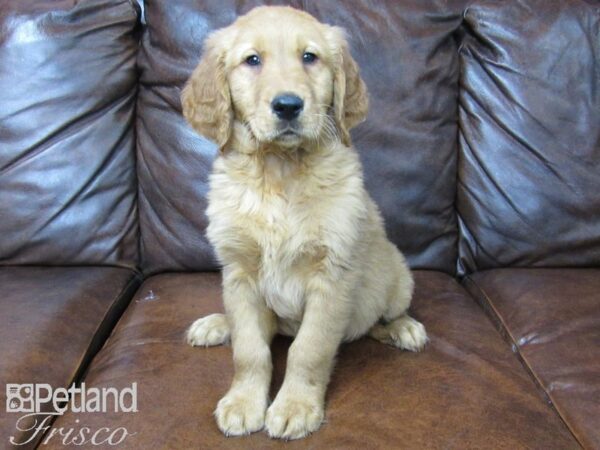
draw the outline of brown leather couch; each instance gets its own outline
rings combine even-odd
[[[62,448],[67,430],[113,430],[124,426],[131,435],[116,448],[140,449],[293,448],[337,449],[468,448],[600,449],[600,4],[595,0],[523,0],[508,2],[486,0],[292,1],[321,19],[345,27],[372,98],[369,119],[352,133],[364,165],[366,185],[384,214],[389,237],[403,250],[415,271],[417,285],[412,314],[427,326],[431,342],[421,354],[402,352],[367,339],[343,346],[327,397],[327,421],[318,432],[304,440],[287,443],[269,440],[264,433],[226,439],[217,429],[211,413],[231,381],[231,348],[194,349],[183,342],[184,329],[197,317],[221,310],[219,269],[204,234],[207,179],[216,146],[196,134],[181,118],[180,89],[199,59],[202,41],[211,30],[224,25],[260,2],[223,0],[146,0],[142,7],[128,0],[4,0],[0,10],[0,381],[6,383],[46,383],[58,388],[84,381],[87,387],[125,387],[137,382],[138,413],[74,413],[51,416],[46,434],[31,429],[33,421],[16,423],[21,414],[1,410],[0,447],[10,447],[9,437],[27,447]],[[274,392],[281,382],[289,340],[278,337],[273,347],[275,369]],[[84,448],[107,448],[87,442]]]

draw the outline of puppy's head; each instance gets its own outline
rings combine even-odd
[[[288,7],[259,7],[241,17],[229,27],[218,30],[211,34],[206,41],[202,58],[183,91],[182,102],[184,116],[197,131],[216,142],[222,150],[232,136],[234,122],[242,124],[256,143],[291,148],[298,147],[307,142],[328,138],[338,138],[346,145],[350,144],[349,130],[366,117],[368,105],[367,93],[356,63],[351,57],[342,29],[322,24],[308,14]]]

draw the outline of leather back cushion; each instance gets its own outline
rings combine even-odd
[[[460,272],[502,266],[584,266],[600,264],[600,18],[598,6],[575,0],[556,2],[529,0],[514,2],[474,2],[465,15],[467,32],[460,54],[461,64],[459,125],[460,129],[459,183],[457,202],[460,218]]]
[[[371,108],[368,121],[353,131],[354,143],[359,150],[364,164],[366,186],[383,211],[389,236],[406,254],[412,266],[453,272],[455,268],[457,230],[454,209],[456,166],[456,125],[458,64],[456,46],[452,34],[461,23],[462,2],[444,2],[413,0],[399,2],[392,0],[374,3],[367,0],[344,2],[326,0],[317,2],[285,2],[299,8],[305,8],[322,21],[346,27],[353,51],[370,92]],[[203,270],[217,267],[211,249],[204,235],[207,179],[215,153],[215,146],[195,133],[182,119],[179,98],[181,88],[200,58],[203,40],[211,30],[230,24],[235,18],[261,3],[256,1],[218,1],[182,0],[175,3],[149,0],[145,4],[147,25],[138,62],[141,70],[141,82],[138,106],[138,160],[140,216],[143,266],[147,273],[168,270]]]
[[[0,265],[29,264],[109,264],[133,266],[137,263],[137,231],[135,164],[133,122],[136,88],[135,60],[137,45],[134,34],[138,13],[132,2],[125,0],[99,0],[79,2],[46,0],[33,2],[3,2],[0,11],[0,237]]]

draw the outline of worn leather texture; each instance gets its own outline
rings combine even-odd
[[[600,109],[600,10],[597,2],[521,0],[511,2],[477,1],[470,5],[465,14],[465,36],[460,50],[459,171],[457,206],[460,220],[459,273],[467,273],[480,269],[514,266],[527,267],[600,266]]]
[[[527,367],[546,392],[563,419],[585,449],[600,448],[600,432],[598,420],[600,416],[600,268],[592,269],[497,269],[474,274],[467,279],[466,286],[489,313],[509,342],[513,345]]]
[[[79,378],[95,354],[103,344],[131,298],[139,283],[139,278],[133,271],[122,268],[96,267],[1,267],[0,272],[0,285],[2,289],[2,300],[0,304],[0,379],[2,383],[0,427],[1,446],[8,445],[11,436],[19,443],[27,442],[32,434],[16,431],[16,421],[24,414],[5,412],[6,398],[4,383],[45,383],[55,387],[67,387]],[[19,422],[20,429],[28,429],[33,425],[33,420]],[[14,448],[33,448],[31,444]],[[49,411],[47,404],[44,411]],[[36,418],[41,422],[41,415]]]
[[[125,387],[138,382],[138,412],[115,414],[67,414],[56,420],[55,427],[77,426],[76,419],[93,429],[124,427],[132,434],[123,444],[128,448],[153,448],[302,449],[431,448],[533,448],[574,449],[579,447],[565,426],[476,303],[454,279],[440,272],[418,271],[416,275],[416,292],[412,312],[427,328],[431,341],[422,353],[405,352],[366,338],[342,346],[327,396],[326,422],[319,431],[301,441],[285,442],[270,439],[262,432],[239,438],[225,438],[217,428],[212,413],[218,401],[226,393],[233,375],[231,347],[192,348],[183,341],[186,328],[199,317],[222,310],[220,276],[216,274],[167,274],[154,276],[145,281],[105,346],[92,363],[85,379],[87,387]],[[274,366],[273,397],[282,381],[289,339],[277,338],[273,346]],[[51,440],[45,448],[63,448],[59,440]]]
[[[411,266],[441,270],[452,274],[455,270],[457,229],[454,205],[456,172],[456,125],[458,65],[456,43],[452,35],[461,23],[464,1],[353,1],[351,7],[342,7],[338,1],[327,0],[316,2],[285,2],[296,7],[305,8],[320,20],[346,28],[354,54],[370,92],[371,106],[368,120],[355,130],[353,136],[364,166],[366,186],[382,211],[389,236],[407,256]],[[179,270],[204,270],[217,268],[211,248],[204,235],[207,222],[204,211],[206,206],[207,180],[215,154],[215,145],[195,133],[183,120],[179,98],[181,88],[200,59],[203,41],[212,30],[230,24],[239,15],[261,3],[256,1],[181,0],[175,6],[170,2],[150,0],[145,2],[146,27],[138,60],[141,74],[137,124],[139,193],[143,267],[146,273]]]
[[[44,265],[107,264],[131,267],[137,265],[138,231],[136,205],[136,182],[133,126],[137,76],[135,71],[137,8],[128,0],[50,1],[19,1],[0,1],[0,90],[2,94],[0,117],[0,265]]]

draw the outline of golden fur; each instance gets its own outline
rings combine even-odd
[[[183,115],[197,131],[217,143],[220,149],[210,180],[207,233],[223,266],[223,297],[226,315],[214,314],[197,320],[188,331],[188,341],[193,345],[217,345],[232,340],[235,375],[230,390],[218,404],[215,414],[219,428],[227,435],[245,434],[265,428],[271,437],[298,439],[317,429],[324,418],[325,391],[339,344],[368,334],[381,341],[413,351],[420,350],[427,340],[424,327],[406,314],[413,291],[413,279],[402,254],[387,240],[380,213],[364,187],[360,160],[350,141],[349,129],[366,118],[368,102],[366,89],[341,29],[319,23],[309,14],[287,7],[260,7],[239,18],[233,25],[210,34],[202,58],[182,93]],[[272,369],[270,342],[276,332],[296,336],[289,350],[285,380],[274,402],[267,404]],[[293,93],[304,100],[304,106],[296,121],[284,122],[273,113],[270,102],[282,93]],[[250,65],[247,60],[255,54],[261,64]],[[307,52],[317,56],[315,61],[304,61]]]

